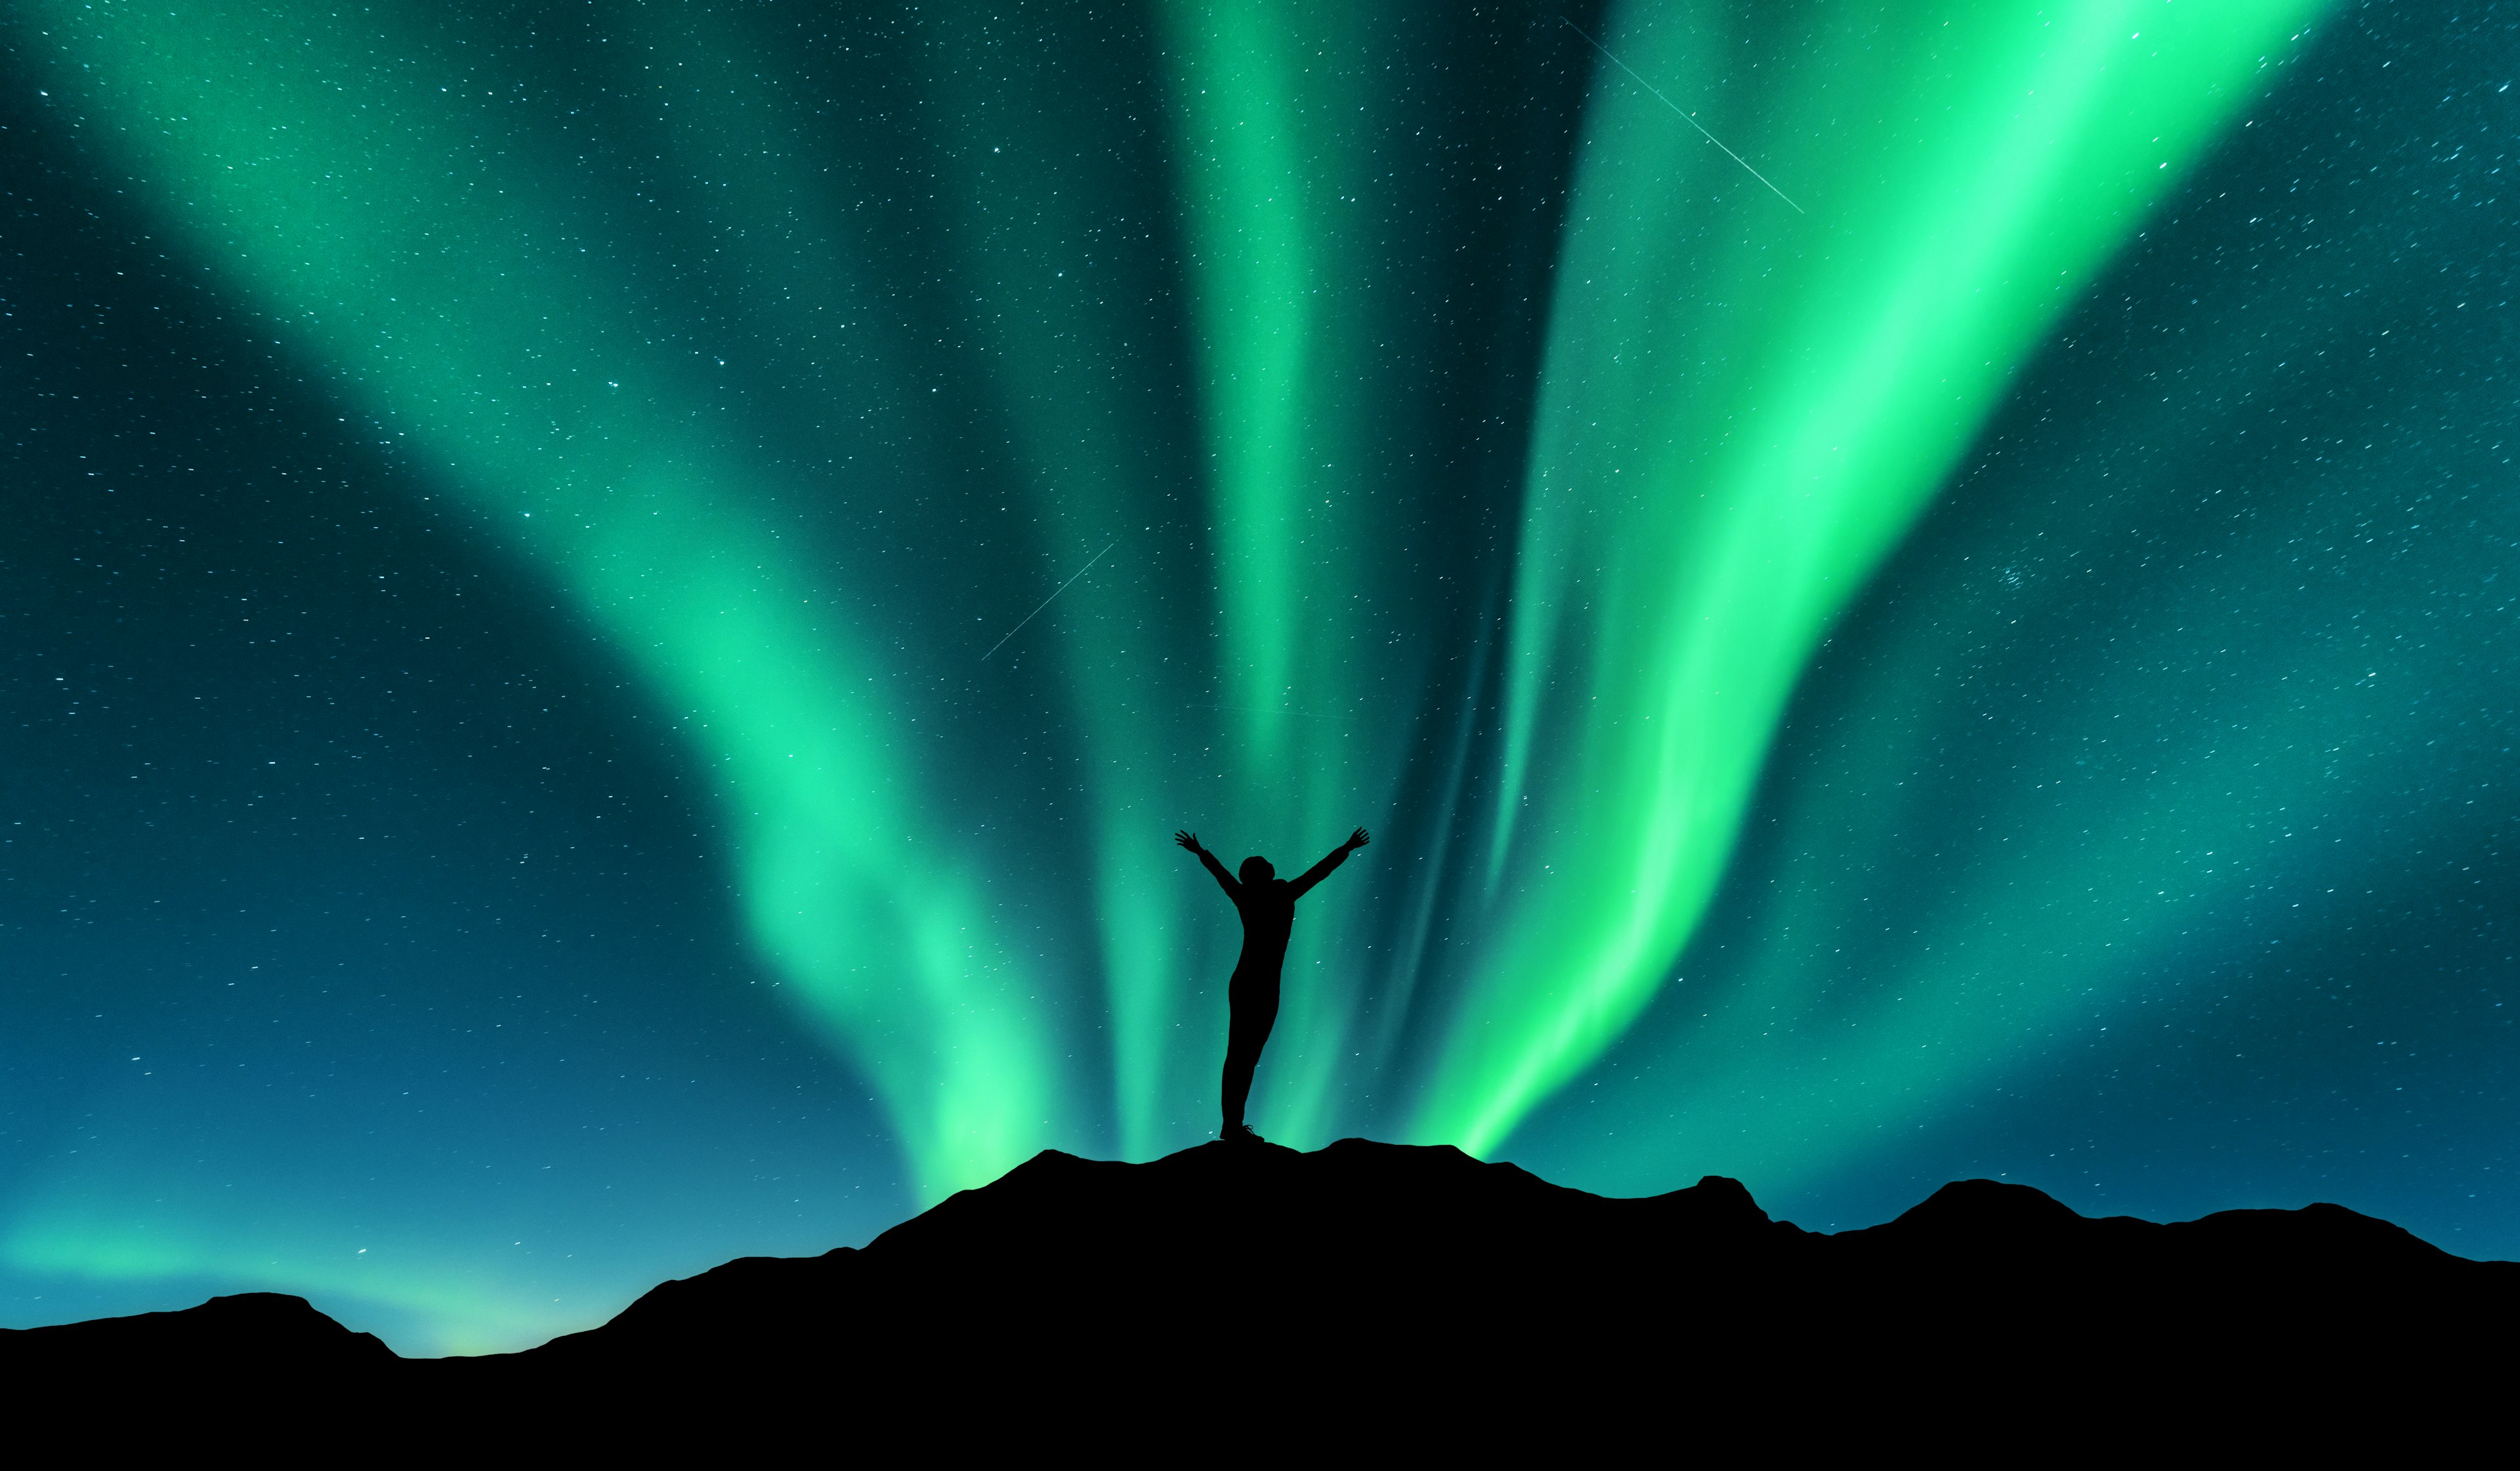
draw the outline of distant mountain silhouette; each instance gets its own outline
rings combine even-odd
[[[2332,1205],[2228,1212],[2178,1225],[2083,1217],[2032,1187],[1983,1181],[1954,1182],[1888,1225],[1825,1235],[1770,1220],[1738,1181],[1713,1177],[1659,1197],[1604,1199],[1452,1150],[1345,1140],[1316,1152],[1216,1143],[1138,1166],[1045,1152],[986,1187],[962,1192],[861,1248],[801,1259],[745,1258],[650,1291],[607,1324],[517,1355],[403,1361],[291,1297],[222,1297],[195,1310],[0,1334],[0,1375],[125,1381],[222,1363],[356,1375],[379,1393],[529,1414],[558,1403],[641,1416],[719,1403],[693,1386],[716,1383],[745,1403],[879,1413],[1069,1414],[1081,1406],[1207,1413],[1256,1395],[1318,1427],[1359,1406],[1444,1405],[1453,1425],[1630,1422],[1649,1414],[1820,1416],[1777,1432],[1847,1434],[1951,1414],[2085,1413],[2312,1413],[2389,1384],[2455,1398],[2511,1372],[2520,1265],[2457,1259],[2392,1226]]]
[[[0,1330],[0,1374],[15,1376],[31,1369],[90,1368],[112,1374],[155,1364],[251,1362],[276,1375],[300,1376],[312,1373],[387,1373],[403,1362],[375,1335],[351,1330],[314,1309],[304,1298],[273,1293],[248,1293],[213,1298],[194,1308],[22,1330]]]

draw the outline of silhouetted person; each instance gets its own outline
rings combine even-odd
[[[1242,1121],[1258,1059],[1274,1025],[1281,1000],[1281,972],[1290,934],[1294,903],[1372,839],[1360,826],[1340,845],[1294,881],[1281,880],[1267,859],[1254,855],[1242,861],[1238,881],[1191,831],[1176,831],[1175,842],[1195,855],[1235,904],[1244,926],[1244,943],[1229,985],[1230,1023],[1229,1044],[1222,1076],[1223,1138],[1229,1141],[1258,1141],[1258,1136]]]

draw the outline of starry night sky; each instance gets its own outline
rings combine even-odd
[[[0,371],[9,408],[0,476],[0,1324],[28,1325],[287,1290],[411,1355],[515,1348],[605,1319],[651,1284],[730,1259],[849,1245],[1046,1147],[1144,1159],[1212,1137],[1233,916],[1169,833],[1301,867],[1361,822],[1377,840],[1305,903],[1253,1119],[1274,1139],[1452,1141],[1575,1186],[1637,1195],[1726,1173],[1806,1227],[1871,1225],[1954,1178],[2000,1175],[2101,1215],[2343,1202],[2467,1256],[2520,1257],[2520,8],[2408,4],[1758,5],[1109,4],[193,7],[32,2],[0,31]]]

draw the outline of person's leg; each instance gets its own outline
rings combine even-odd
[[[1246,982],[1238,976],[1229,987],[1230,1024],[1228,1048],[1222,1076],[1223,1137],[1231,1137],[1242,1126],[1248,1097],[1260,1054],[1274,1026],[1280,1001],[1278,987]]]

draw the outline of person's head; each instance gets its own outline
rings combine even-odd
[[[1275,877],[1274,866],[1264,857],[1253,855],[1243,860],[1238,869],[1240,881],[1246,884],[1265,882]]]

